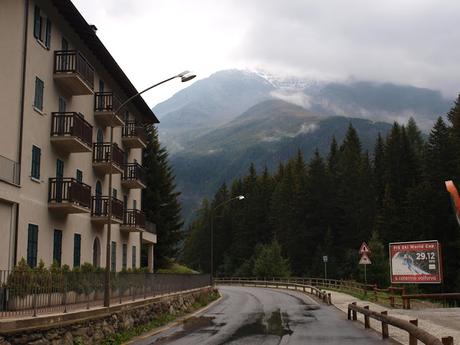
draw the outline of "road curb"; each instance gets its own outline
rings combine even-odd
[[[137,341],[142,340],[166,331],[183,323],[201,313],[208,310],[213,306],[217,304],[222,300],[223,296],[219,292],[219,298],[207,305],[190,314],[180,317],[174,321],[163,326],[155,329],[145,334],[136,337],[127,342],[123,343],[123,345],[128,345],[133,344]]]

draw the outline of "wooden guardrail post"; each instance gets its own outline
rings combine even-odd
[[[368,315],[364,315],[364,325],[366,329],[370,328],[370,320]],[[369,306],[364,306],[364,310],[365,309],[369,310]]]
[[[382,321],[382,338],[385,339],[389,338],[389,331],[388,324]],[[386,311],[382,311],[381,314],[387,316],[388,314],[388,312]]]
[[[442,344],[445,345],[454,345],[454,342],[453,337],[449,336],[450,337],[444,337],[440,340],[442,340]]]
[[[409,345],[417,345],[417,339],[413,334],[409,333]],[[409,320],[410,323],[416,326],[418,326],[418,319],[414,319],[416,320]]]
[[[395,300],[394,296],[390,296],[389,298],[390,302],[390,305],[393,309],[395,306]]]
[[[356,310],[352,310],[352,320],[355,321],[357,320],[357,314]],[[355,302],[351,302],[353,303],[351,304],[356,306],[358,304]]]
[[[328,293],[328,304],[331,305],[332,305],[331,297],[331,293]]]

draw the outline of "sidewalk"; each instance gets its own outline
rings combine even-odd
[[[450,336],[454,337],[454,344],[460,344],[460,308],[442,308],[419,310],[415,310],[393,309],[381,306],[371,302],[366,301],[362,301],[352,296],[343,293],[332,291],[328,291],[331,295],[332,304],[345,313],[348,311],[348,304],[356,301],[358,306],[363,306],[368,305],[371,310],[379,312],[386,310],[388,311],[388,315],[400,318],[406,320],[418,319],[418,326],[426,331],[439,338]],[[402,344],[408,344],[408,333],[395,327],[389,326],[390,337],[396,340]],[[371,319],[370,320],[370,327],[381,333],[381,322]],[[364,324],[364,316],[358,313],[358,320]]]

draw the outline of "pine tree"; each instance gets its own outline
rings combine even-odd
[[[183,237],[181,230],[183,223],[181,216],[181,207],[178,199],[180,194],[176,189],[173,172],[168,161],[168,154],[165,148],[161,146],[159,141],[156,127],[152,126],[147,128],[148,138],[148,143],[143,155],[143,164],[146,170],[146,183],[147,187],[142,191],[142,204],[147,220],[156,224],[158,242],[155,247],[155,263],[157,268],[166,267],[169,258],[174,258],[178,252],[178,246]]]

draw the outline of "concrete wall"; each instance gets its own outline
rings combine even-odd
[[[103,308],[51,316],[47,316],[9,321],[0,321],[0,344],[4,345],[15,344],[34,344],[47,345],[56,344],[72,345],[78,337],[85,344],[96,344],[108,335],[124,331],[136,326],[146,324],[162,313],[190,312],[192,304],[199,299],[209,299],[214,290],[209,287],[173,294],[111,307],[110,310]]]

